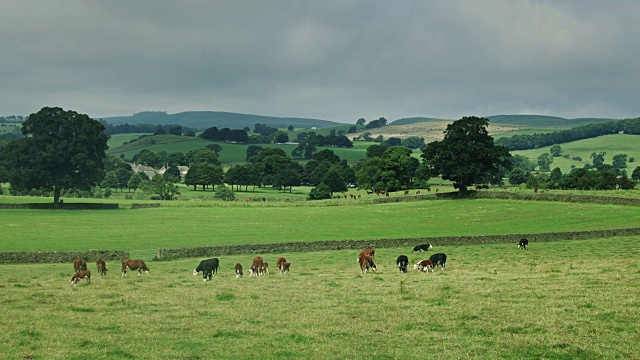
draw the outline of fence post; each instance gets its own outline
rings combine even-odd
[[[161,250],[159,247],[157,250],[156,258],[159,259],[161,258]]]

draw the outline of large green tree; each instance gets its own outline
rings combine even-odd
[[[58,207],[61,192],[66,189],[88,190],[102,181],[105,175],[104,166],[109,135],[105,134],[105,128],[101,122],[92,119],[87,115],[56,107],[45,107],[36,113],[30,115],[23,124],[22,131],[25,137],[11,142],[5,151],[12,170],[10,180],[12,188],[19,190],[41,189],[54,192],[54,206]]]
[[[485,183],[494,179],[506,169],[511,169],[510,155],[507,148],[503,146],[496,146],[487,130],[488,120],[480,117],[464,117],[446,126],[444,140],[430,143],[421,155],[426,175],[433,177],[441,176],[444,180],[451,180],[460,193],[466,192],[468,186],[478,183]]]

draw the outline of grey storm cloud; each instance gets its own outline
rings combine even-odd
[[[147,110],[174,112],[194,110],[228,111],[266,115],[320,118],[351,123],[362,116],[369,120],[383,116],[391,120],[412,115],[455,119],[467,115],[483,115],[532,113],[572,117],[605,117],[620,118],[640,116],[637,88],[640,78],[640,20],[640,1],[527,1],[491,0],[429,1],[419,0],[389,1],[356,0],[348,1],[203,1],[140,0],[136,1],[3,0],[0,9],[0,115],[26,115],[46,106],[59,106],[99,117],[125,115]]]

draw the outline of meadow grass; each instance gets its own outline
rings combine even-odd
[[[248,267],[254,255],[220,257],[220,273],[210,282],[202,282],[202,276],[190,275],[200,259],[148,263],[151,275],[121,277],[117,262],[107,262],[108,276],[100,277],[92,263],[93,282],[71,286],[72,264],[0,265],[0,286],[3,315],[0,319],[0,358],[69,359],[239,359],[365,359],[424,358],[428,352],[441,358],[516,359],[637,359],[640,315],[640,263],[639,236],[531,244],[527,251],[517,249],[515,243],[433,248],[448,255],[447,270],[430,273],[399,273],[394,262],[398,255],[407,254],[414,263],[432,253],[412,253],[410,248],[376,249],[379,272],[362,274],[356,262],[358,250],[275,254],[261,254],[271,265],[271,276],[234,278],[233,268],[236,261]],[[290,274],[280,275],[275,272],[275,260],[283,254],[292,265]]]
[[[633,206],[486,199],[422,201],[379,204],[365,204],[342,199],[341,206],[294,204],[284,202],[228,203],[224,206],[183,207],[163,206],[155,208],[107,210],[61,210],[0,209],[0,251],[66,251],[95,249],[136,250],[200,246],[334,240],[346,240],[506,234],[593,230],[637,227],[640,222],[640,212]]]

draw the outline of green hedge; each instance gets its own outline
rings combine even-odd
[[[131,206],[132,209],[141,208],[147,208],[160,207],[161,205],[161,203],[132,203]]]
[[[516,243],[522,238],[526,238],[532,243],[550,241],[574,240],[620,236],[631,236],[640,235],[640,228],[631,228],[629,229],[599,230],[586,231],[522,234],[489,235],[485,236],[459,236],[437,237],[409,238],[366,240],[327,241],[309,242],[294,242],[274,244],[252,244],[168,249],[158,249],[158,260],[167,260],[181,258],[209,257],[227,255],[278,253],[352,249],[357,250],[369,246],[375,248],[406,247],[412,248],[419,244],[430,243],[434,246],[449,246],[506,243]]]
[[[102,258],[108,261],[120,260],[128,258],[130,254],[126,251],[106,250],[88,250],[90,251],[74,252],[0,252],[0,264],[6,264],[11,263],[15,264],[20,263],[72,263],[76,258],[80,258],[84,259],[88,262],[94,262],[98,258]]]

